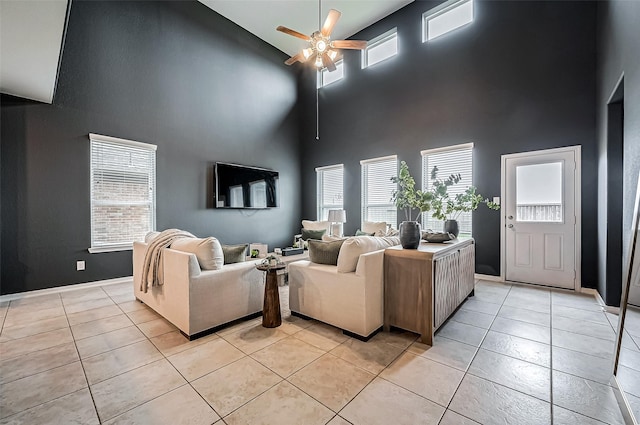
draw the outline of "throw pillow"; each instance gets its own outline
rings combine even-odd
[[[326,229],[318,230],[308,230],[304,228],[301,230],[302,238],[305,241],[309,239],[321,240],[323,235],[326,233]]]
[[[341,247],[345,240],[338,240],[329,242],[314,240],[309,240],[309,258],[312,263],[332,265],[337,265],[338,257]]]
[[[387,222],[374,222],[364,221],[362,224],[362,230],[363,232],[375,234],[375,236],[385,236],[387,229]]]
[[[328,221],[320,221],[302,220],[302,227],[308,230],[326,230],[327,235],[328,234],[330,233],[331,223]]]
[[[217,239],[213,237],[203,238],[180,238],[175,240],[171,245],[171,249],[172,249],[195,254],[201,269],[206,270],[217,270],[223,267],[224,259],[224,255],[221,245]]]
[[[356,270],[360,255],[363,254],[383,249],[400,244],[399,237],[385,237],[364,236],[360,237],[352,237],[347,239],[342,246],[338,257],[337,268],[337,272],[342,273],[355,272]]]
[[[369,233],[362,231],[359,229],[358,229],[355,234],[355,236],[374,236],[374,233]]]
[[[246,252],[248,245],[246,244],[239,245],[221,245],[224,259],[224,264],[231,264],[235,263],[244,262],[246,258]]]

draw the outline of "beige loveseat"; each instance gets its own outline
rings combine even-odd
[[[264,292],[264,273],[256,269],[256,260],[224,265],[219,270],[202,270],[195,254],[164,248],[163,257],[164,285],[150,287],[146,293],[140,290],[145,252],[148,244],[134,241],[133,252],[133,283],[135,296],[181,330],[189,339],[205,334],[211,329],[227,323],[262,311]]]
[[[400,244],[398,237],[382,237],[360,236],[347,238],[340,249],[337,265],[317,264],[310,261],[298,261],[289,265],[289,306],[292,312],[330,324],[362,338],[368,338],[383,325],[384,249]]]

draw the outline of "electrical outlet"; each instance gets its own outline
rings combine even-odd
[[[77,261],[76,264],[76,269],[77,271],[81,271],[85,270],[85,261]]]
[[[493,197],[493,202],[499,205],[500,203],[500,197]]]

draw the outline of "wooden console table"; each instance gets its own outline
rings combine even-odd
[[[385,250],[384,259],[384,328],[387,332],[392,326],[421,334],[421,342],[429,345],[433,345],[433,334],[467,297],[472,293],[474,288],[475,248],[473,239],[464,239],[442,244],[421,242],[419,248],[415,250],[393,247]]]

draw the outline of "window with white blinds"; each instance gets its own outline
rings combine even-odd
[[[397,228],[397,208],[391,199],[393,191],[397,188],[397,184],[391,181],[391,177],[397,176],[398,172],[398,167],[397,156],[391,156],[366,160],[361,161],[362,203],[362,221],[385,222],[393,228]]]
[[[362,69],[366,68],[383,61],[398,54],[398,43],[397,28],[393,28],[385,33],[369,41],[366,48],[362,52]]]
[[[328,211],[331,209],[343,209],[343,180],[344,170],[342,164],[316,168],[317,178],[317,219],[320,221],[326,221],[328,218]]]
[[[91,247],[88,252],[104,252],[131,249],[133,241],[143,241],[145,234],[155,229],[155,190],[156,146],[133,141],[94,134],[90,134],[91,222]]]
[[[436,165],[438,168],[437,178],[441,180],[446,179],[449,175],[460,173],[462,178],[459,183],[449,187],[448,192],[452,199],[456,194],[463,193],[467,187],[472,185],[472,155],[473,143],[472,143],[421,151],[422,159],[422,188],[428,190],[432,188],[431,176],[431,172]],[[471,236],[472,232],[472,212],[464,213],[463,211],[457,219],[459,226],[460,234]],[[437,232],[443,232],[444,222],[431,217],[429,213],[425,212],[422,217],[423,229],[430,229]]]

